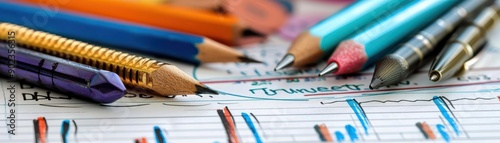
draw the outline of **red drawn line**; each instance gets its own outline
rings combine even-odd
[[[434,88],[449,87],[464,86],[471,85],[484,84],[491,83],[495,83],[500,82],[500,81],[487,81],[485,82],[468,83],[456,84],[441,85],[425,86],[414,87],[402,88],[393,88],[389,89],[371,90],[357,91],[347,92],[337,93],[333,92],[329,93],[308,94],[304,95],[305,96],[313,96],[330,95],[335,95],[347,94],[366,93],[381,92],[390,91],[409,90],[415,89],[430,88]]]
[[[201,83],[206,84],[226,83],[239,82],[261,81],[274,80],[284,80],[292,78],[318,78],[318,76],[316,75],[308,75],[310,76],[306,76],[288,77],[281,77],[269,78],[251,79],[230,80],[223,80],[205,81],[201,81]],[[481,68],[473,69],[470,71],[482,71],[499,70],[500,68],[500,67],[493,67],[489,68]],[[366,72],[364,73],[359,73],[356,75],[360,75],[362,76],[367,75],[371,75],[374,73],[370,72]],[[330,75],[332,74],[324,76],[322,77],[341,77],[343,76]],[[429,72],[425,70],[421,70],[416,72],[414,73],[425,73]]]
[[[425,134],[427,134],[428,138],[432,140],[436,139],[436,136],[435,135],[429,126],[426,122],[421,123],[422,125],[423,131],[424,129]]]
[[[47,132],[48,128],[47,126],[46,119],[43,117],[38,117],[38,127],[39,131],[40,143],[46,143]]]
[[[320,130],[326,142],[333,143],[333,139],[328,129],[325,124],[320,124],[322,125],[319,125]]]
[[[239,140],[236,133],[235,124],[233,123],[235,123],[231,114],[230,113],[229,109],[226,106],[224,109],[224,114],[229,126],[230,133],[231,137],[231,143],[239,143]]]
[[[500,102],[500,96],[497,96],[497,97]]]

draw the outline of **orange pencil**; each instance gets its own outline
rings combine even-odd
[[[96,16],[104,17],[116,20],[148,25],[160,28],[195,34],[202,35],[220,42],[231,45],[237,45],[249,43],[259,42],[264,40],[266,35],[276,30],[286,20],[286,14],[283,10],[279,15],[280,10],[275,10],[271,7],[259,3],[252,5],[254,9],[250,9],[248,3],[252,0],[245,0],[231,4],[230,9],[241,9],[240,13],[252,13],[243,18],[238,18],[234,15],[220,14],[208,11],[166,4],[162,4],[146,3],[137,1],[117,0],[71,0],[62,2],[51,0],[19,0],[18,2],[30,3],[39,6],[46,6],[50,8],[55,7],[58,9],[84,13]],[[49,9],[54,11],[57,9]]]
[[[199,9],[208,10],[212,10],[223,9],[224,1],[226,0],[132,0],[146,3],[165,4],[169,4],[182,6],[194,8]]]

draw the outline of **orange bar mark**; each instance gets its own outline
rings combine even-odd
[[[147,139],[144,137],[142,137],[141,142],[142,143],[147,143]]]
[[[47,143],[46,140],[48,127],[47,126],[46,119],[43,117],[38,117],[38,127],[39,131],[40,143]]]
[[[231,138],[231,143],[239,143],[239,142],[238,138],[236,134],[234,121],[231,116],[230,113],[229,109],[226,106],[224,109],[224,113],[225,117],[228,122],[230,130]]]
[[[322,125],[319,125],[320,130],[326,142],[328,142],[333,143],[333,139],[328,129],[325,124],[320,124]]]
[[[432,140],[436,139],[436,136],[435,135],[429,126],[426,122],[421,123],[422,125],[422,127],[424,131],[428,136],[428,138]]]

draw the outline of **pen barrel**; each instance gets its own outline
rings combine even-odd
[[[123,82],[127,85],[139,88],[150,89],[153,87],[153,80],[151,76],[152,72],[165,64],[150,59],[139,57],[116,51],[65,38],[44,32],[36,31],[17,25],[5,23],[0,23],[0,39],[5,40],[7,39],[6,34],[9,31],[17,32],[16,41],[19,45],[37,45],[35,46],[26,46],[26,48],[44,52],[77,62],[113,72],[119,75]]]
[[[421,66],[424,62],[424,60],[429,53],[436,49],[440,49],[442,47],[437,47],[436,45],[453,31],[466,17],[470,15],[479,11],[487,5],[492,3],[492,1],[464,1],[452,9],[447,13],[438,19],[432,24],[428,27],[421,31],[413,38],[409,41],[403,45],[403,47],[399,49],[394,53],[406,59],[407,62],[410,67],[416,67]]]
[[[441,52],[433,63],[429,74],[435,74],[439,75],[440,79],[445,79],[450,77],[456,74],[463,66],[465,62],[473,57],[481,48],[480,48],[486,41],[486,34],[494,25],[496,21],[500,18],[499,15],[500,9],[496,6],[491,6],[480,13],[470,21],[469,21],[463,26],[454,34],[449,42]]]
[[[112,102],[122,97],[125,93],[125,88],[117,75],[108,71],[100,70],[85,65],[32,51],[21,48],[16,48],[16,46],[11,44],[0,43],[0,74],[6,75],[12,78],[19,80],[24,81],[54,90],[70,93],[81,98],[90,99],[97,102],[106,103]]]

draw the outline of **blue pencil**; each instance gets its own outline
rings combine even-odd
[[[320,72],[320,76],[332,72],[335,74],[347,74],[357,72],[362,69],[371,65],[377,60],[399,46],[393,46],[406,37],[411,36],[438,18],[461,1],[457,0],[419,0],[413,2],[405,7],[380,20],[381,21],[355,34],[341,43],[339,45],[328,61],[328,65]]]
[[[331,54],[340,42],[360,29],[369,25],[379,18],[392,12],[411,2],[411,0],[360,0],[318,23],[297,37],[289,49],[287,54],[283,58],[277,65],[275,69],[278,70],[288,67],[303,67],[317,62]]]
[[[159,29],[127,23],[114,21],[102,18],[86,16],[63,11],[8,2],[0,1],[0,21],[5,22],[22,25],[26,27],[46,32],[99,45],[117,48],[168,57],[195,64],[213,62],[258,62],[229,47],[204,37],[187,34]]]

